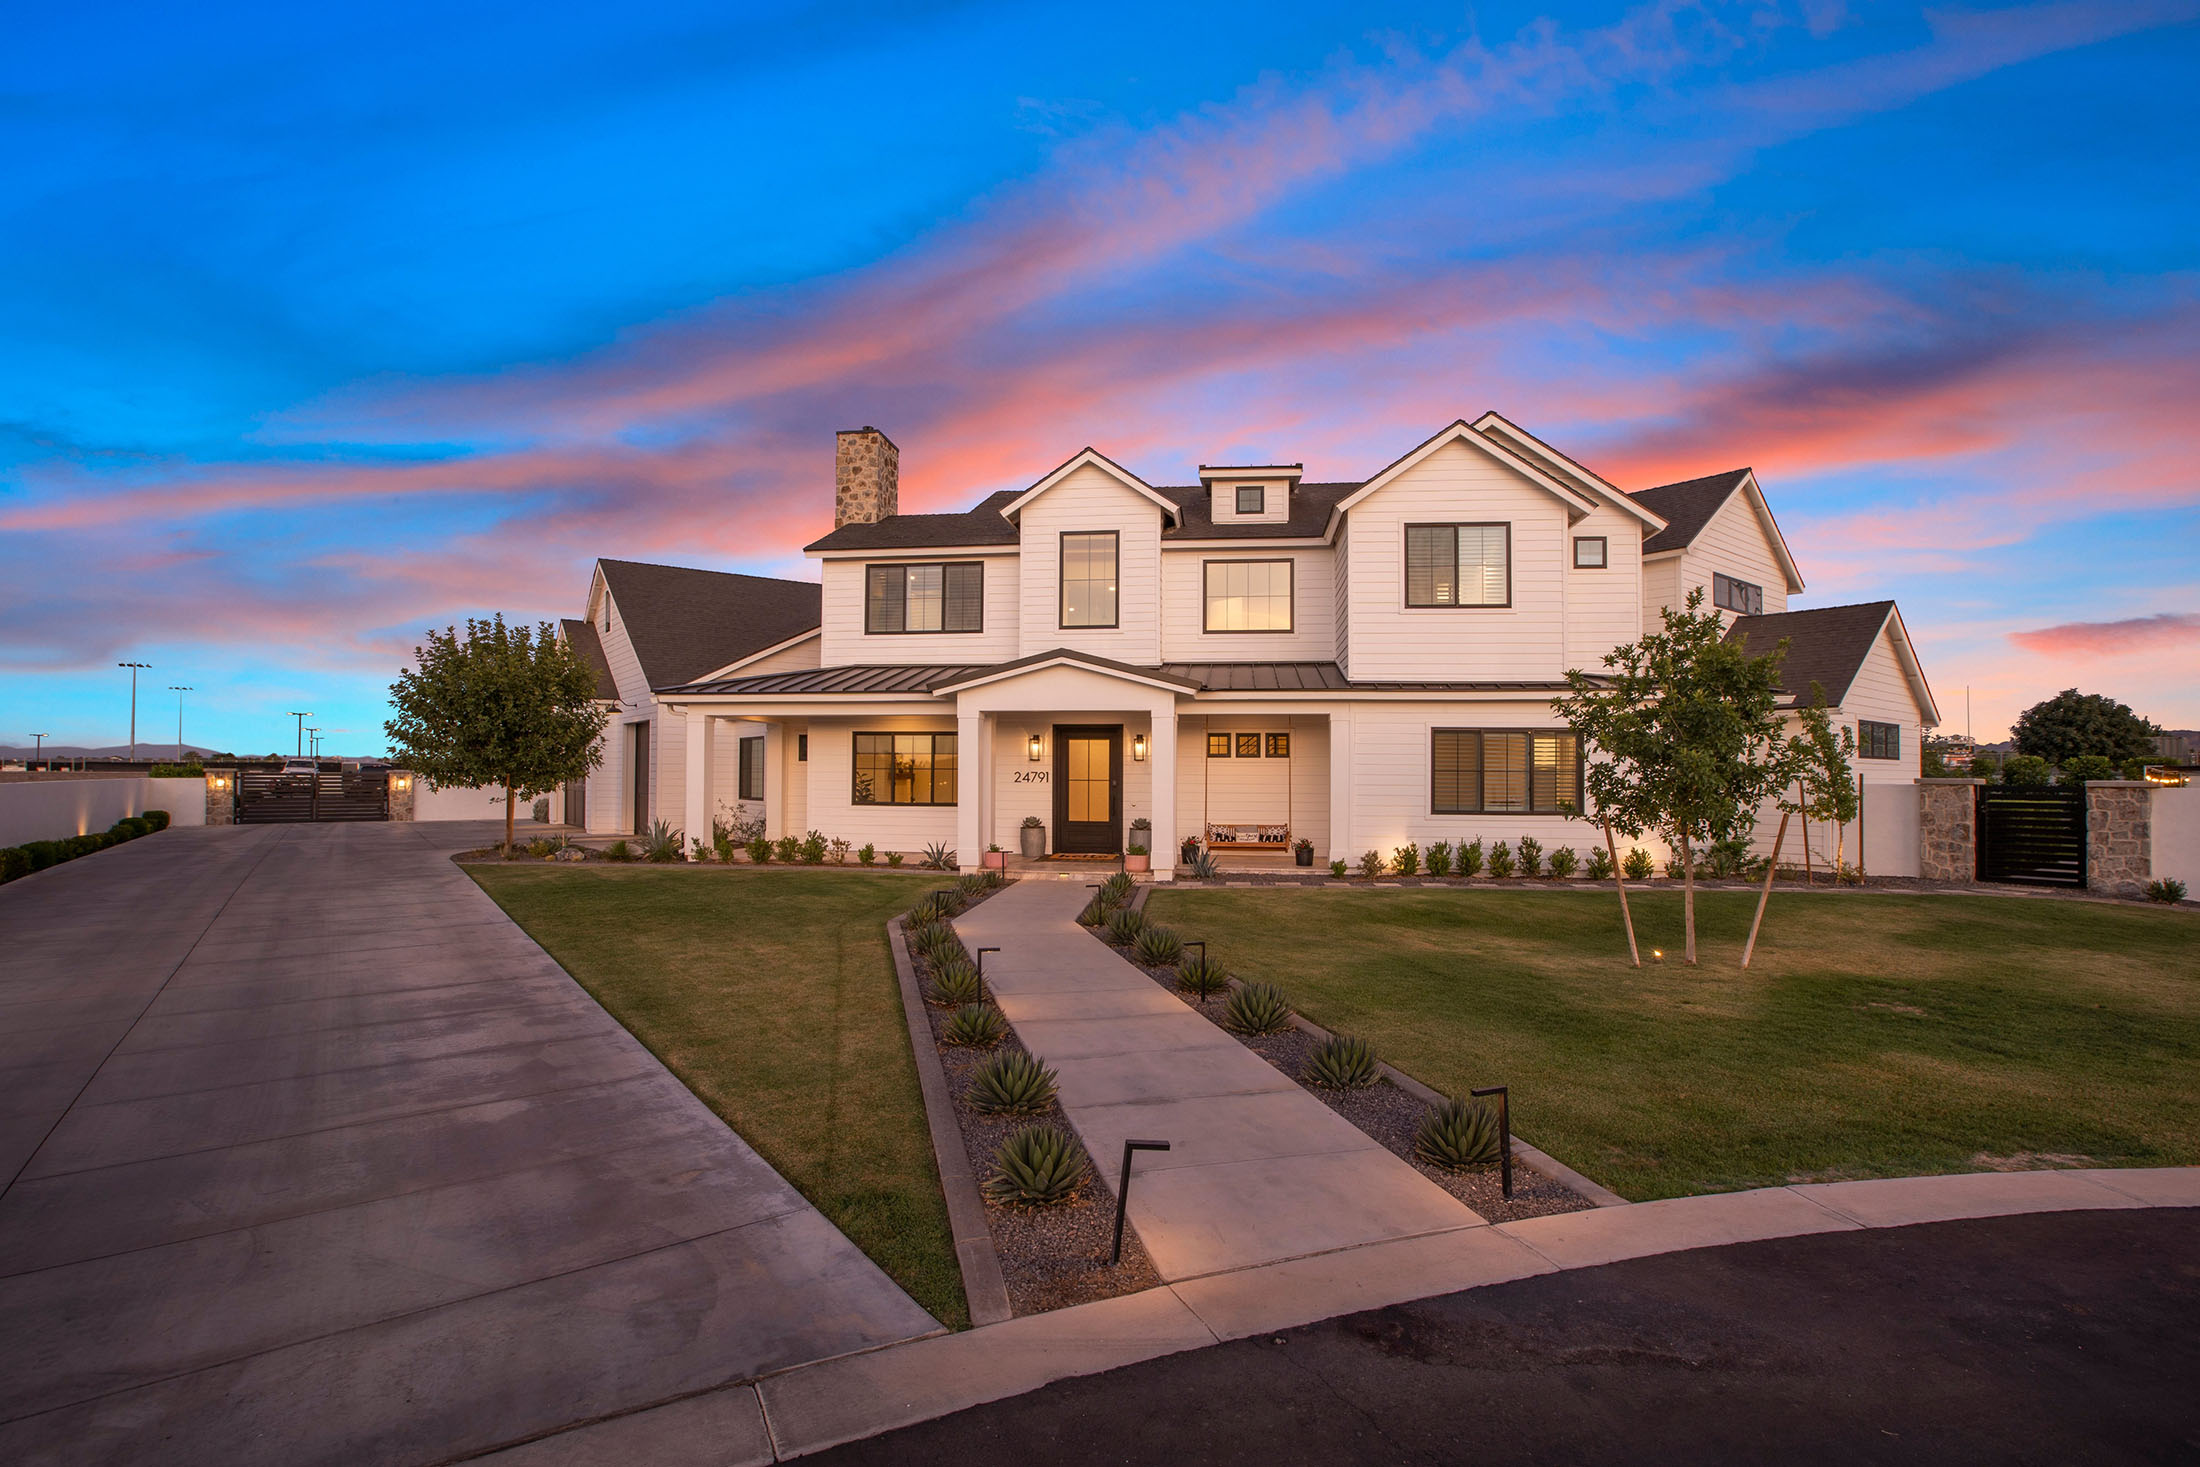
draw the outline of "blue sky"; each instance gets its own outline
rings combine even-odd
[[[2200,726],[2200,478],[2195,241],[2200,239],[2200,0],[1925,8],[1822,4],[1404,7],[1342,20],[1334,7],[549,7],[128,7],[18,12],[0,62],[0,576],[14,593],[0,641],[0,741],[120,742],[128,715],[126,658],[193,687],[189,736],[242,749],[289,748],[287,708],[312,708],[336,748],[379,750],[383,691],[422,629],[473,614],[570,615],[597,554],[807,575],[799,550],[829,515],[831,430],[875,421],[903,446],[905,504],[947,508],[1034,478],[1089,441],[1161,483],[1237,454],[1306,461],[1315,478],[1364,476],[1449,419],[1496,407],[1628,487],[1754,464],[1811,584],[1800,605],[1896,596],[1951,719],[1969,685],[1980,734],[2068,684],[2117,695],[2170,726]],[[150,701],[140,725],[172,728],[173,706]]]

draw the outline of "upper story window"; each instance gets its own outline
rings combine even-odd
[[[866,565],[865,629],[868,634],[935,632],[977,632],[983,629],[983,565],[979,562]]]
[[[1763,611],[1763,595],[1761,586],[1715,572],[1712,584],[1712,599],[1715,606],[1747,615],[1761,615]]]
[[[1510,605],[1509,523],[1463,523],[1459,524],[1412,524],[1405,527],[1406,606],[1411,607],[1504,607]]]
[[[1438,728],[1432,732],[1431,813],[1559,813],[1582,807],[1583,795],[1577,737],[1571,732],[1500,731]]]
[[[1118,625],[1118,581],[1119,533],[1114,531],[1063,533],[1060,538],[1060,625],[1064,628],[1112,628]]]
[[[1603,536],[1579,536],[1573,540],[1573,566],[1578,569],[1602,569],[1608,567],[1608,539]]]
[[[1265,486],[1247,485],[1235,488],[1235,499],[1236,513],[1240,515],[1259,515],[1264,513],[1265,503]]]
[[[1268,561],[1205,561],[1205,632],[1287,632],[1293,629],[1293,561],[1288,559]]]
[[[1858,752],[1860,757],[1873,759],[1892,760],[1901,758],[1901,725],[1861,720],[1858,724]]]

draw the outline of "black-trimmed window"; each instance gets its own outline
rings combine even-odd
[[[1233,753],[1233,738],[1232,734],[1210,732],[1207,737],[1207,753],[1209,758],[1231,758]]]
[[[1235,506],[1237,515],[1259,515],[1264,513],[1265,495],[1264,486],[1255,485],[1237,486],[1235,492]]]
[[[1115,531],[1063,532],[1060,538],[1060,626],[1064,628],[1112,628],[1118,625],[1118,586],[1119,534]]]
[[[955,805],[957,801],[957,737],[955,733],[855,733],[853,737],[852,803],[859,805]]]
[[[1290,733],[1272,732],[1265,735],[1266,757],[1273,759],[1288,759],[1290,755]]]
[[[1217,560],[1204,562],[1205,617],[1202,629],[1207,632],[1288,632],[1293,629],[1294,563],[1291,559],[1273,560]]]
[[[1577,569],[1608,569],[1608,538],[1603,536],[1576,536],[1573,541],[1573,566]]]
[[[1235,757],[1242,759],[1256,759],[1261,757],[1262,737],[1259,733],[1237,733],[1235,737]]]
[[[1901,725],[1859,719],[1858,728],[1858,757],[1882,760],[1895,760],[1901,758]]]
[[[1763,593],[1760,585],[1740,580],[1721,573],[1714,573],[1712,584],[1712,599],[1715,606],[1746,615],[1763,615]]]
[[[1459,523],[1455,524],[1410,524],[1405,527],[1405,605],[1415,608],[1505,607],[1510,605],[1510,523]]]
[[[983,631],[984,568],[980,561],[916,564],[871,564],[866,566],[865,627],[867,634],[936,633],[970,633]]]
[[[738,798],[745,800],[760,800],[764,798],[765,739],[761,735],[740,738],[738,752]]]
[[[809,737],[807,733],[797,735],[797,762],[807,763],[809,756]]]
[[[1432,730],[1431,809],[1435,814],[1523,813],[1558,814],[1583,806],[1582,771],[1576,735],[1569,731],[1438,729]]]

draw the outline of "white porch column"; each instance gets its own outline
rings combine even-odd
[[[959,867],[965,871],[982,869],[982,856],[986,843],[984,813],[990,791],[992,761],[987,740],[988,720],[982,713],[957,709],[957,761],[956,854]]]
[[[1326,859],[1354,861],[1352,781],[1354,767],[1353,724],[1349,710],[1336,710],[1329,715],[1329,849]]]
[[[700,840],[708,844],[711,834],[712,736],[714,721],[703,709],[690,707],[685,713],[686,731],[685,788],[683,837],[688,843],[688,859],[695,859],[693,841]]]
[[[1173,701],[1154,712],[1151,719],[1149,758],[1151,762],[1151,869],[1154,881],[1173,881],[1173,870],[1178,854],[1176,823],[1178,770],[1177,763],[1178,716]]]
[[[800,839],[806,832],[790,828],[788,819],[787,770],[792,761],[793,750],[783,721],[758,724],[756,732],[764,736],[764,791],[766,836],[775,840],[790,836]]]

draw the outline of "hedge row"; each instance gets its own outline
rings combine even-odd
[[[153,809],[142,815],[120,819],[106,831],[0,849],[0,884],[29,874],[165,828],[170,822],[169,812]]]

